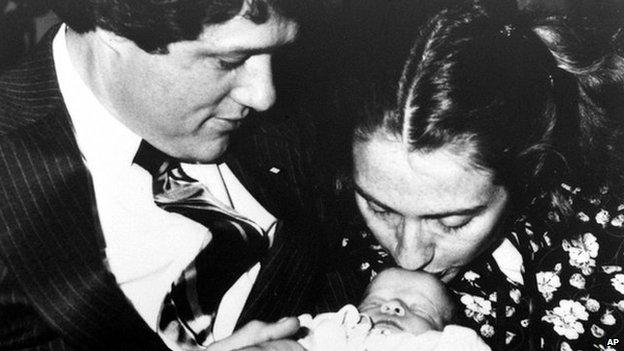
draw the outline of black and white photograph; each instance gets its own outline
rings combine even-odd
[[[624,351],[624,0],[0,0],[0,351]]]

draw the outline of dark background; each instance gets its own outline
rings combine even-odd
[[[299,43],[305,48],[299,53],[315,63],[307,67],[306,73],[331,73],[343,75],[346,64],[353,65],[353,60],[358,61],[358,57],[353,57],[355,52],[370,59],[377,53],[379,62],[401,60],[402,50],[406,43],[405,36],[413,36],[415,29],[429,13],[452,0],[318,0],[317,12],[309,15],[308,34]],[[46,30],[58,20],[49,10],[52,0],[0,0],[0,70],[12,64],[41,37]],[[624,0],[517,0],[518,6],[523,9],[537,12],[543,15],[558,14],[589,16],[596,24],[605,28],[617,28],[624,23]]]
[[[320,145],[325,156],[325,161],[335,165],[348,162],[345,158],[348,152],[336,152],[348,147],[349,109],[340,106],[344,95],[349,95],[351,88],[355,88],[359,79],[374,81],[395,81],[419,25],[434,11],[452,0],[316,0],[317,9],[306,18],[298,44],[274,58],[275,79],[279,97],[276,108],[286,108],[292,111],[293,118],[311,118],[322,137]],[[16,63],[23,54],[58,20],[49,9],[54,0],[0,0],[0,71]],[[519,8],[535,13],[539,16],[555,15],[584,16],[606,35],[614,35],[624,25],[624,0],[516,0]]]

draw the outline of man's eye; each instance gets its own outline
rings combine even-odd
[[[221,69],[226,70],[233,70],[241,66],[246,62],[247,58],[245,57],[246,58],[238,59],[219,59],[218,62]]]

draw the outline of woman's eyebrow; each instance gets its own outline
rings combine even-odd
[[[454,216],[473,216],[478,214],[487,209],[488,205],[487,203],[485,204],[479,204],[471,207],[458,209],[454,209],[446,211],[429,214],[421,215],[420,218],[431,219],[437,219]],[[375,198],[362,189],[358,184],[354,184],[354,190],[367,201],[373,203],[378,206],[387,211],[395,213],[400,213],[391,207],[386,205]]]
[[[373,196],[364,191],[358,184],[354,184],[354,189],[356,193],[357,193],[362,197],[369,202],[371,202],[387,211],[391,212],[398,213],[397,211],[381,202],[373,197]]]
[[[481,204],[473,207],[466,208],[462,209],[453,210],[437,213],[425,215],[422,216],[423,218],[436,219],[454,216],[466,216],[475,215],[480,213],[487,208],[487,204]]]

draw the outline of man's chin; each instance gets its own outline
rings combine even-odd
[[[198,143],[197,146],[192,147],[188,148],[184,154],[184,157],[180,157],[184,162],[193,163],[213,163],[219,160],[227,150],[229,143],[229,137],[224,136],[218,141],[204,144]]]

